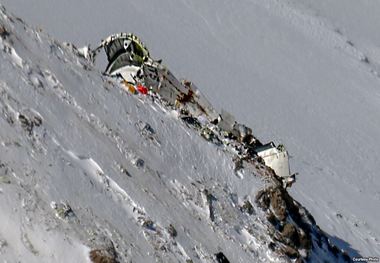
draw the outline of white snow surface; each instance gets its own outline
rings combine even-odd
[[[255,135],[264,141],[271,140],[284,143],[292,156],[291,169],[300,173],[297,183],[292,187],[292,194],[310,210],[319,225],[330,234],[335,243],[346,248],[351,255],[380,256],[380,208],[380,178],[378,174],[380,167],[380,122],[378,117],[380,110],[380,72],[379,19],[380,2],[376,1],[333,0],[315,1],[242,0],[194,1],[145,0],[133,1],[68,0],[64,1],[41,0],[37,1],[0,0],[8,7],[34,25],[43,27],[63,41],[68,41],[78,44],[97,43],[109,34],[122,31],[136,33],[147,43],[153,56],[164,58],[165,63],[177,76],[186,77],[194,81],[216,106],[225,108],[230,111],[241,121],[252,127]],[[56,140],[55,147],[76,167],[85,167],[95,161],[107,176],[102,159],[96,153],[75,149],[74,135],[82,136],[81,141],[88,141],[88,150],[100,142],[89,139],[77,130],[76,123],[68,123],[61,117],[62,127],[72,127],[71,134],[51,135]],[[56,93],[62,98],[66,98],[81,117],[91,113],[91,109],[85,109],[82,103],[71,101],[71,93],[83,92],[90,102],[102,104],[108,118],[127,118],[124,111],[109,108],[99,93],[91,95],[90,89],[75,89],[69,91],[57,89]],[[61,86],[61,72],[71,71],[70,76],[66,81],[75,86],[82,86],[84,81],[80,70],[72,68],[53,73],[31,74],[30,82],[34,85],[47,85],[40,79],[43,75],[51,85]],[[11,51],[14,66],[23,67],[22,54]],[[82,119],[102,127],[97,118],[93,119],[88,115]],[[159,132],[166,127],[155,123],[156,119],[149,122]],[[84,155],[84,163],[77,161],[70,153]],[[124,98],[119,104],[129,108]],[[52,113],[60,111],[58,104],[57,109],[51,108]],[[89,82],[99,83],[89,78]],[[69,112],[64,111],[69,120]]]
[[[105,77],[70,44],[62,44],[39,30],[34,30],[8,13],[1,6],[0,11],[1,38],[0,46],[0,262],[89,262],[90,249],[114,248],[119,262],[187,262],[215,262],[214,254],[221,252],[233,262],[290,262],[288,258],[269,250],[267,245],[272,241],[265,213],[255,205],[254,199],[258,191],[272,183],[262,175],[267,171],[264,166],[258,167],[249,166],[236,176],[231,153],[205,140],[196,132],[178,119],[176,115],[148,96],[129,95],[115,80]],[[330,261],[331,255],[322,248],[316,248],[311,254],[311,258]],[[241,212],[240,206],[247,200],[254,204],[254,215]],[[174,238],[170,233],[170,224],[177,230]],[[146,125],[150,127],[147,132],[142,130]]]

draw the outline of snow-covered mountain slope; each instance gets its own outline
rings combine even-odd
[[[204,139],[192,128],[177,118],[177,114],[150,96],[132,96],[113,80],[105,77],[70,44],[62,44],[38,30],[33,29],[0,7],[0,248],[0,259],[5,262],[102,262],[180,262],[286,262],[307,259],[313,262],[347,262],[348,256],[330,243],[327,236],[316,225],[312,216],[284,190],[274,173],[254,158],[237,172],[231,152]]]
[[[380,207],[379,150],[380,124],[378,116],[380,111],[379,68],[380,52],[378,35],[380,2],[376,1],[335,0],[313,1],[284,0],[253,0],[187,1],[154,0],[128,1],[72,0],[60,1],[40,0],[36,1],[0,0],[34,24],[42,26],[62,40],[68,40],[78,44],[95,43],[111,33],[122,31],[135,32],[146,42],[154,55],[163,58],[176,75],[187,77],[195,82],[216,106],[225,108],[230,111],[240,120],[252,127],[256,136],[264,141],[273,140],[284,143],[293,157],[291,167],[300,174],[298,181],[291,191],[312,213],[320,225],[334,238],[336,243],[345,246],[352,256],[358,251],[367,256],[380,254],[380,226],[378,222]]]

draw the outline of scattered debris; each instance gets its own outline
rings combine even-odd
[[[250,215],[253,215],[254,213],[255,212],[253,207],[250,201],[249,200],[245,200],[247,201],[244,201],[243,205],[240,207],[241,211]]]
[[[209,212],[209,216],[211,221],[214,221],[215,219],[214,207],[214,203],[217,199],[206,189],[204,189],[203,192],[204,197],[205,197]]]
[[[141,225],[146,228],[154,231],[155,230],[154,223],[151,219],[144,219],[143,218],[142,223]]]
[[[137,121],[139,122],[135,124],[137,125],[135,125],[139,132],[140,131],[143,135],[147,135],[152,136],[156,133],[154,129],[152,128],[150,124],[145,122],[139,121]]]
[[[155,145],[160,146],[160,143],[158,139],[157,138],[155,130],[153,129],[149,123],[138,121],[135,125],[136,128],[141,135],[148,140],[154,143]]]
[[[18,118],[21,124],[21,127],[30,134],[32,133],[33,127],[33,123],[25,116],[21,114],[19,114]]]
[[[13,171],[5,164],[0,162],[0,183],[7,184],[11,184],[11,181],[9,175]]]
[[[57,203],[53,201],[52,203],[51,201],[51,208],[54,209],[56,213],[55,212],[56,217],[57,217],[65,221],[67,221],[76,220],[77,218],[74,212],[70,206],[65,202]]]
[[[86,45],[86,46],[77,49],[78,55],[82,57],[91,61],[93,61],[91,47],[90,49],[90,45]]]
[[[0,178],[0,183],[7,184],[11,184],[11,181],[9,177],[4,175],[1,175]]]
[[[260,191],[256,198],[256,202],[267,212],[267,219],[272,225],[277,238],[275,242],[268,245],[270,249],[275,250],[281,248],[285,254],[292,258],[300,258],[298,249],[311,248],[310,230],[302,218],[297,205],[283,188],[275,187]],[[235,173],[243,168],[244,161],[253,159],[257,153],[256,146],[260,144],[254,137],[250,128],[235,121],[231,124],[226,118],[222,120],[213,119],[208,122],[207,117],[202,118],[194,114],[194,112],[206,114],[199,101],[195,103],[197,93],[190,88],[188,93],[180,93],[181,97],[177,100],[181,105],[191,103],[199,106],[198,111],[184,111],[180,109],[182,115],[181,119],[193,128],[199,130],[202,137],[214,143],[231,147],[238,153],[233,160]],[[118,262],[116,249],[112,246],[107,248],[97,248],[90,251],[89,256],[93,263],[111,263]],[[58,203],[52,201],[51,206],[58,218],[67,221],[77,218],[70,205],[64,202]],[[18,117],[22,128],[31,135],[35,127],[39,127],[42,123],[42,119],[38,116],[30,116],[21,112]],[[141,135],[156,142],[156,131],[147,123],[140,121],[135,125]],[[214,202],[218,199],[205,189],[204,194],[208,207],[211,221],[215,220]],[[252,215],[256,212],[250,200],[245,200],[239,209],[244,213]],[[160,228],[150,219],[143,218],[140,222],[142,227],[159,232]],[[214,255],[218,263],[230,263],[224,253],[220,252]],[[131,162],[138,168],[142,168],[146,165],[142,158],[136,158]],[[177,231],[171,223],[167,228],[167,232],[173,238],[177,237]],[[149,89],[137,83],[136,87],[142,94],[147,94]],[[84,57],[90,58],[92,51],[88,48],[80,51]],[[139,58],[142,65],[149,57],[149,52]],[[35,251],[26,234],[23,241],[31,247],[31,251]],[[123,166],[119,166],[120,172],[130,175]],[[9,33],[0,26],[0,35]],[[282,152],[286,151],[280,144],[276,149]],[[225,131],[219,123],[223,121],[226,126]],[[159,248],[166,251],[167,247],[163,245]],[[125,42],[120,42],[123,46],[126,50]],[[3,247],[0,239],[0,249]],[[193,262],[188,258],[187,263]],[[185,82],[185,86],[192,86]],[[3,177],[8,179],[4,176],[0,177],[0,183]],[[171,76],[165,75],[166,79]],[[179,89],[182,87],[172,86]],[[110,67],[115,66],[110,63]],[[256,164],[259,159],[255,159]],[[99,172],[99,176],[104,175]],[[128,45],[127,48],[133,47]]]
[[[133,177],[131,175],[126,168],[122,167],[120,170],[120,172],[128,176],[129,177]]]
[[[222,144],[220,140],[216,134],[210,128],[206,127],[205,127],[201,129],[201,136],[206,139],[206,140],[211,142],[217,145],[221,145]]]
[[[257,155],[261,156],[264,163],[273,169],[278,176],[284,178],[283,188],[290,187],[295,180],[295,174],[290,175],[287,150],[281,145],[277,147],[272,143],[264,145],[252,135],[252,129],[243,124],[236,122],[234,117],[223,109],[220,114],[216,112],[212,105],[194,84],[189,80],[180,81],[159,61],[151,58],[148,50],[139,38],[133,34],[121,33],[112,35],[102,41],[98,47],[91,52],[87,47],[82,53],[91,53],[91,57],[95,59],[100,50],[104,49],[108,62],[106,70],[107,75],[114,77],[128,90],[135,94],[138,90],[144,94],[149,94],[153,100],[157,99],[163,104],[176,111],[181,119],[190,127],[198,131],[203,138],[217,145],[223,145],[237,156],[235,164],[235,173],[243,167],[243,161],[257,163]],[[141,135],[156,144],[160,145],[151,126],[147,123],[140,121],[135,125]],[[144,92],[140,90],[144,86]],[[242,174],[236,174],[241,178]]]
[[[136,166],[137,168],[142,169],[144,167],[145,163],[143,159],[139,158],[136,158],[132,160],[132,164]]]
[[[182,116],[181,118],[184,122],[190,126],[193,126],[194,128],[199,130],[202,129],[202,126],[197,119],[191,116]]]
[[[230,263],[230,262],[222,252],[218,252],[220,253],[215,254],[215,258],[218,263]]]
[[[364,63],[369,64],[370,62],[369,58],[368,57],[364,55],[365,56],[363,56],[359,59]]]
[[[268,247],[271,251],[275,251],[276,247],[276,244],[274,242],[270,242],[268,245]]]
[[[169,234],[172,238],[175,238],[177,235],[177,231],[172,224],[170,224],[167,229]]]
[[[238,156],[234,156],[236,157],[232,157],[234,158],[232,159],[234,164],[234,171],[235,173],[244,168],[243,164],[243,160]]]

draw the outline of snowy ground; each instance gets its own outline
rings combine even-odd
[[[353,255],[358,251],[365,256],[375,256],[380,254],[380,228],[378,223],[380,203],[379,157],[380,127],[378,116],[380,109],[379,71],[380,53],[378,34],[380,4],[375,1],[278,1],[274,0],[262,1],[255,0],[233,1],[152,1],[144,0],[137,2],[117,0],[111,2],[83,0],[51,1],[46,0],[32,1],[1,0],[8,8],[34,25],[43,27],[59,39],[81,45],[85,43],[96,43],[109,34],[121,31],[135,32],[147,43],[153,56],[162,58],[177,76],[186,77],[194,81],[216,106],[225,108],[254,129],[254,134],[264,141],[273,139],[286,145],[292,156],[292,169],[300,173],[299,179],[292,190],[294,196],[310,210],[319,224],[324,229]]]
[[[314,262],[347,262],[347,255],[330,245],[328,239],[318,228],[309,214],[289,197],[267,167],[253,159],[237,171],[233,160],[234,154],[227,148],[207,141],[194,129],[178,118],[178,113],[149,96],[129,94],[116,80],[104,76],[71,45],[61,43],[38,30],[34,30],[0,6],[0,252],[0,261],[5,262],[169,262],[243,262],[291,262],[308,256]],[[261,190],[270,191],[267,196],[276,195],[274,199],[266,199],[267,193],[262,191],[264,201],[256,203],[256,197]]]
[[[26,262],[84,262],[90,249],[112,244],[119,255],[120,262],[184,262],[191,259],[195,262],[212,262],[212,255],[221,251],[237,262],[249,262],[253,258],[260,261],[276,257],[263,242],[268,243],[268,236],[259,211],[255,217],[248,217],[239,210],[239,203],[253,199],[256,192],[264,186],[264,180],[247,171],[245,180],[234,175],[232,156],[206,141],[159,105],[151,101],[145,96],[139,97],[130,95],[110,80],[104,79],[98,70],[89,70],[90,65],[83,59],[78,58],[72,50],[45,36],[28,28],[24,29],[22,24],[0,13],[8,33],[0,41],[0,66],[1,146],[0,220],[1,260]],[[214,222],[209,221],[211,209],[208,204],[206,190],[213,198],[212,210]],[[168,229],[171,224],[176,228],[176,238],[171,237]]]

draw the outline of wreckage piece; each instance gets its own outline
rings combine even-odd
[[[125,81],[134,84],[141,83],[151,90],[160,94],[165,99],[173,104],[179,95],[188,92],[188,89],[183,86],[165,66],[161,65],[160,61],[155,61],[151,58],[148,50],[146,47],[138,37],[132,34],[122,33],[112,35],[102,41],[98,48],[92,53],[96,54],[103,48],[106,54],[108,62],[105,72],[105,74],[116,77],[120,77]]]
[[[113,76],[121,76],[124,80],[129,82],[134,83],[137,78],[141,77],[142,72],[141,72],[144,61],[148,60],[150,56],[148,50],[139,38],[133,34],[129,33],[122,33],[116,34],[110,36],[101,42],[101,43],[92,53],[93,61],[102,48],[103,48],[106,54],[108,62],[105,72],[105,74]]]
[[[225,110],[223,108],[219,117],[218,127],[227,134],[228,137],[230,137],[234,138],[241,143],[245,144],[246,146],[251,147],[259,145],[261,146],[261,143],[254,137],[252,133],[252,129],[243,124],[236,122],[234,116]]]
[[[193,94],[194,100],[201,110],[208,116],[210,120],[217,120],[219,117],[219,113],[214,109],[212,105],[207,98],[194,83],[190,82],[189,84],[189,88],[191,89]]]
[[[206,96],[202,93],[200,91],[192,82],[188,81],[183,81],[181,85],[184,87],[186,92],[181,94],[176,100],[175,105],[180,108],[185,109],[190,114],[195,117],[199,117],[203,116],[207,118],[209,122],[219,119],[219,115],[212,106],[212,104],[207,100]]]
[[[220,120],[218,124],[221,130],[229,132],[232,132],[233,130],[233,128],[236,122],[234,116],[228,112],[224,109],[222,109],[221,112],[220,116]]]
[[[210,124],[217,125],[221,130],[221,134],[227,138],[234,139],[242,145],[242,149],[250,149],[264,160],[265,164],[273,169],[279,177],[284,178],[284,187],[291,185],[295,179],[295,175],[290,175],[288,155],[285,149],[276,146],[272,143],[263,145],[254,137],[250,128],[242,124],[236,122],[234,117],[224,109],[220,115],[218,114],[207,99],[193,83],[189,81],[180,82],[172,73],[168,68],[161,64],[161,61],[156,61],[151,58],[148,50],[139,38],[132,34],[121,33],[112,35],[105,39],[97,49],[92,52],[93,59],[102,47],[104,49],[108,60],[108,64],[105,73],[108,75],[121,78],[124,85],[135,94],[137,89],[141,94],[148,94],[148,90],[157,94],[166,102],[185,112],[192,119],[199,119],[207,126],[207,119]],[[205,137],[211,138],[206,130]],[[237,152],[245,152],[241,150]]]
[[[172,105],[175,105],[176,101],[184,94],[188,94],[189,88],[185,86],[175,77],[171,71],[161,64],[155,61],[150,61],[145,63],[144,68],[148,65],[157,69],[157,78],[159,81],[157,87],[150,87],[153,91],[158,93],[162,98]],[[145,83],[150,81],[150,76],[145,74],[144,75],[144,79]]]
[[[107,68],[111,71],[116,69],[117,64],[113,67],[110,66],[113,64],[116,62],[124,62],[128,61],[131,65],[140,66],[150,57],[149,52],[143,43],[138,37],[133,34],[129,33],[122,33],[120,34],[112,35],[102,42],[101,46],[103,47],[106,53],[108,61],[111,62]],[[121,64],[121,68],[125,64]],[[118,60],[122,57],[123,59]]]
[[[283,179],[284,187],[290,186],[295,180],[295,174],[290,173],[289,163],[289,159],[288,154],[283,145],[280,145],[276,147],[274,143],[272,142],[256,148],[255,149],[257,155],[261,157],[264,161],[267,166],[273,169],[277,176],[281,177]]]
[[[197,117],[201,115],[206,115],[210,121],[218,118],[218,114],[213,108],[211,104],[193,83],[187,81],[182,83],[173,75],[171,71],[161,64],[161,61],[156,61],[151,58],[148,50],[139,38],[132,34],[121,33],[113,35],[103,40],[99,47],[92,53],[96,54],[103,47],[107,56],[108,64],[104,74],[122,78],[124,83],[130,83],[134,85],[142,84],[148,89],[160,95],[164,100],[172,105],[177,105],[180,107],[186,107],[191,115]],[[187,101],[182,99],[188,97]]]

